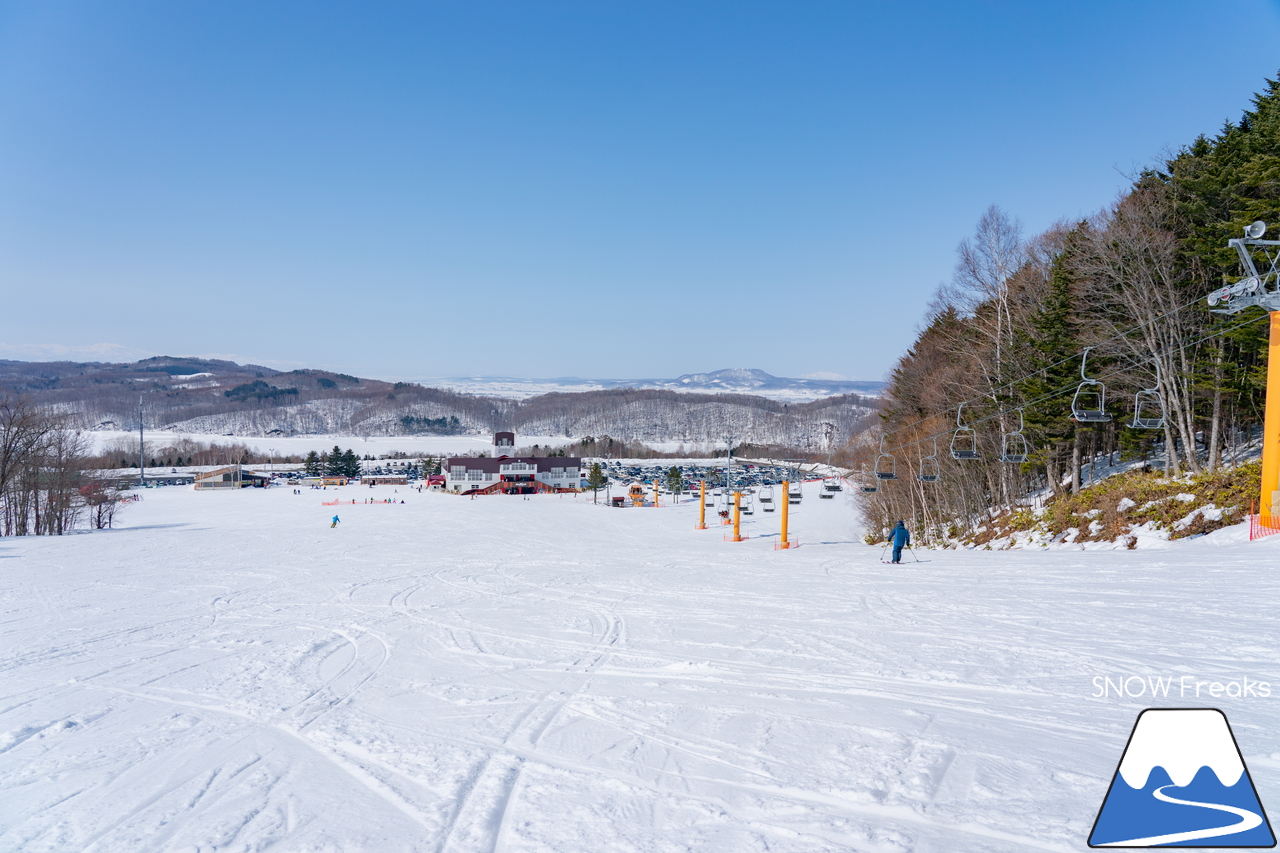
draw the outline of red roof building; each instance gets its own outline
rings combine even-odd
[[[515,433],[499,432],[494,435],[494,452],[492,457],[456,457],[447,459],[443,467],[446,490],[457,494],[486,493],[525,494],[539,492],[581,489],[585,475],[581,468],[581,459],[568,457],[515,457],[507,454],[514,452]]]

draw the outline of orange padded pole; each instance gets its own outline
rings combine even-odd
[[[780,542],[782,547],[786,549],[788,542],[788,526],[789,504],[789,481],[783,481],[781,490],[782,494],[781,509],[782,513],[781,518],[781,535]]]
[[[1270,334],[1268,352],[1267,385],[1265,405],[1259,509],[1261,522],[1265,525],[1274,526],[1280,518],[1280,312],[1271,312],[1270,317]]]

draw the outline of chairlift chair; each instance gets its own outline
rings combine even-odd
[[[774,505],[774,495],[772,486],[766,484],[762,489],[759,495],[758,499],[764,512],[773,512],[777,509]]]
[[[1023,411],[1020,407],[1017,411],[1020,419],[1019,427],[1016,431],[1004,434],[1002,438],[1002,452],[999,461],[1015,464],[1022,464],[1027,461],[1029,454],[1029,445],[1023,433],[1025,423],[1023,417]]]
[[[868,479],[866,476],[865,466],[861,469],[859,478],[860,486],[860,492],[868,494],[878,492],[878,483],[873,479]]]
[[[823,489],[828,492],[841,492],[842,488],[838,477],[829,477],[824,479]]]
[[[1156,382],[1152,388],[1140,390],[1135,394],[1134,413],[1130,427],[1136,429],[1163,429],[1166,414],[1162,395],[1160,391],[1160,367],[1158,361],[1154,361],[1156,368]],[[1160,413],[1155,417],[1156,411]]]
[[[950,450],[953,458],[959,460],[971,460],[981,458],[977,446],[977,437],[976,432],[973,428],[964,426],[961,421],[963,406],[962,402],[957,409],[957,427],[952,437]]]
[[[745,515],[753,515],[754,511],[754,502],[751,492],[748,490],[742,494],[741,505],[741,512]]]
[[[885,435],[882,434],[880,442],[880,452],[876,459],[874,471],[876,479],[881,480],[896,480],[896,461],[894,457],[886,452],[884,448],[884,443]]]
[[[1091,347],[1086,347],[1082,355],[1081,374],[1082,381],[1078,387],[1071,404],[1072,412],[1071,419],[1079,423],[1107,423],[1113,419],[1105,410],[1106,398],[1106,389],[1104,384],[1097,380],[1089,379],[1086,374],[1087,355]]]
[[[803,495],[802,488],[802,484],[798,481],[798,471],[796,473],[797,480],[793,480],[790,484],[788,494],[788,503],[791,505],[797,505],[801,503]]]
[[[938,482],[940,479],[940,468],[937,456],[937,437],[933,438],[933,453],[929,456],[921,460],[920,472],[918,474],[917,479],[922,482]]]

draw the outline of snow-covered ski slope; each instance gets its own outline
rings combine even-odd
[[[466,499],[383,488],[202,493],[176,488],[151,491],[122,515],[124,529],[64,537],[0,540],[0,850],[7,851],[800,851],[1081,851],[1140,708],[1221,706],[1230,719],[1264,806],[1280,812],[1280,676],[1275,542],[1243,543],[1236,528],[1160,551],[919,552],[924,562],[891,567],[859,539],[846,493],[820,502],[814,483],[792,518],[801,549],[772,551],[777,515],[756,514],[744,528],[757,539],[729,544],[720,529],[695,532],[696,506],[614,509],[570,497]],[[1271,682],[1272,698],[1095,698],[1094,676],[1180,676]],[[324,507],[321,500],[370,496],[403,498],[407,503]]]

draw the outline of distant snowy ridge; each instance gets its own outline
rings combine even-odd
[[[135,361],[157,355],[148,351],[113,343],[104,343],[74,346],[61,344],[8,344],[0,343],[0,359],[34,362],[75,361],[114,363]]]
[[[825,452],[840,446],[865,427],[877,403],[856,394],[818,395],[812,400],[777,400],[759,393],[733,393],[738,388],[809,380],[778,380],[760,371],[729,371],[685,377],[687,386],[720,385],[713,393],[697,393],[696,388],[575,388],[576,392],[510,396],[466,393],[408,382],[390,382],[319,370],[278,371],[270,367],[199,358],[163,356],[128,364],[0,361],[0,385],[68,418],[73,425],[84,430],[134,430],[142,416],[148,428],[204,435],[282,437],[310,435],[379,436],[440,436],[485,435],[501,429],[524,435],[565,438],[591,436],[659,443],[706,444],[732,438],[735,442]]]
[[[1163,767],[1175,785],[1181,787],[1188,786],[1202,767],[1209,767],[1223,785],[1230,787],[1238,782],[1245,769],[1224,716],[1215,709],[1146,710],[1139,718],[1119,770],[1126,784],[1135,789],[1144,788],[1153,769],[1158,766]]]
[[[510,377],[459,377],[420,379],[423,384],[465,392],[522,399],[542,394],[625,388],[656,388],[682,392],[751,394],[785,402],[802,402],[847,394],[875,397],[882,393],[885,382],[848,380],[833,374],[816,374],[803,378],[776,377],[760,369],[731,368],[704,373],[685,374],[673,379],[650,378],[632,379],[587,379],[576,377],[541,379]]]
[[[484,434],[498,427],[511,428],[521,435],[579,437],[590,435],[654,443],[702,443],[732,437],[739,443],[786,446],[818,451],[829,450],[863,427],[873,410],[864,405],[818,402],[789,407],[765,400],[768,408],[748,404],[730,397],[705,400],[652,391],[618,392],[603,399],[558,399],[528,411],[518,409],[505,413],[497,424],[465,410],[429,402],[393,405],[388,402],[347,399],[312,400],[301,404],[216,413],[168,422],[163,428],[179,432],[228,436],[315,435],[407,435],[404,418],[458,417],[460,433]]]

